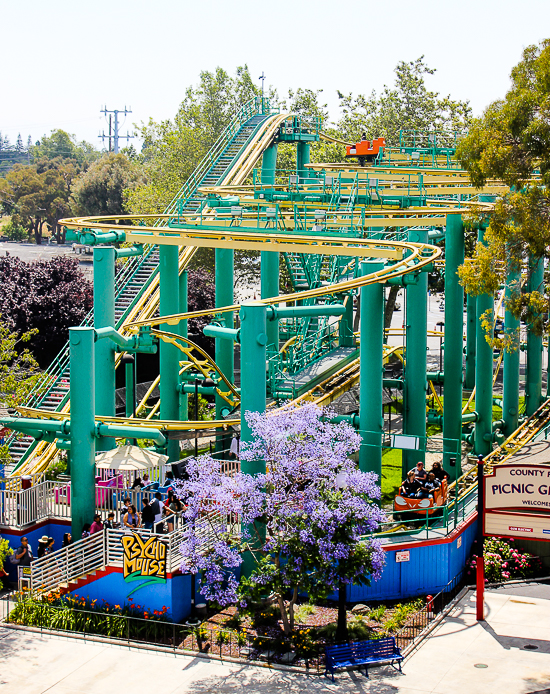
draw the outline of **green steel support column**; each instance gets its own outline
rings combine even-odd
[[[463,374],[462,370],[463,352],[463,314],[464,292],[458,281],[457,269],[464,261],[464,232],[461,214],[447,215],[445,245],[445,334],[444,369],[445,374],[443,423],[444,453],[443,463],[446,470],[451,471],[449,458],[456,458],[456,475],[460,476],[461,466],[460,456],[457,457],[459,441],[461,440],[462,426],[461,422]]]
[[[297,142],[297,174],[301,177],[307,177],[309,174],[309,170],[304,167],[310,162],[310,144],[307,142]]]
[[[261,298],[267,298],[279,295],[279,253],[275,252],[261,252]],[[275,185],[275,177],[277,154],[277,144],[271,144],[264,152],[262,160],[262,170],[261,179],[262,185]],[[279,340],[278,321],[269,321],[267,327],[268,344],[279,348]]]
[[[94,435],[95,417],[95,404],[94,383],[95,379],[94,358],[94,348],[95,332],[93,328],[78,327],[69,329],[70,357],[70,369],[71,429],[70,434],[71,450],[71,532],[74,538],[80,538],[84,524],[89,523],[95,513],[95,439]]]
[[[267,342],[266,325],[267,307],[259,302],[250,301],[242,304],[240,312],[241,327],[240,332],[241,356],[241,441],[246,442],[252,439],[251,431],[246,422],[245,415],[247,411],[264,413],[266,406],[266,346]],[[265,473],[265,461],[243,461],[241,463],[241,469],[243,473],[250,474]],[[222,342],[229,342],[226,340],[218,340]]]
[[[404,395],[405,407],[403,433],[414,436],[420,437],[420,447],[424,450],[402,450],[402,463],[403,479],[407,478],[405,473],[412,468],[420,461],[425,462],[426,413],[427,367],[427,315],[428,275],[424,272],[420,272],[417,283],[406,286],[407,315],[406,336],[406,362]],[[424,243],[428,242],[428,230],[410,230],[409,235],[409,241]]]
[[[125,402],[125,413],[127,418],[134,416],[136,398],[135,387],[136,380],[135,371],[135,355],[125,355],[124,359],[125,373],[125,391],[126,395]]]
[[[230,249],[215,249],[215,307],[233,305],[234,301],[234,251]],[[234,383],[234,345],[231,340],[216,340],[215,353],[215,359],[218,366],[230,382]],[[216,450],[223,450],[230,447],[230,438],[227,434],[219,433],[216,438]],[[224,327],[232,329],[234,325],[234,312],[227,312],[220,315],[220,322]],[[222,419],[222,410],[227,408],[227,402],[217,394],[215,399],[216,411],[216,419]]]
[[[531,416],[539,407],[542,401],[542,353],[543,347],[541,335],[536,335],[533,330],[528,329],[527,336],[527,359],[525,393],[525,411],[527,416]],[[529,292],[537,291],[544,295],[543,277],[544,273],[544,264],[542,259],[531,257],[529,261]]]
[[[344,303],[346,310],[343,316],[341,317],[339,325],[339,345],[345,347],[353,347],[355,342],[353,331],[353,293],[350,293],[342,297],[342,303]]]
[[[179,276],[179,312],[183,313],[188,311],[188,273],[185,269]],[[188,395],[182,392],[179,397],[179,417],[180,421],[188,421]],[[178,324],[178,334],[183,337],[188,338],[188,323],[186,319]]]
[[[261,252],[261,299],[278,296],[279,292],[279,252]],[[268,345],[274,345],[278,352],[279,347],[279,338],[278,321],[268,321],[267,330]]]
[[[505,312],[504,329],[505,334],[512,342],[513,351],[509,349],[504,350],[503,383],[503,410],[502,414],[505,424],[504,433],[507,437],[518,428],[519,406],[520,347],[519,321],[507,308]],[[507,303],[520,294],[520,281],[521,277],[519,269],[509,271],[504,298]]]
[[[384,313],[384,284],[376,283],[361,288],[360,343],[360,363],[359,432],[363,438],[359,453],[359,468],[365,472],[375,472],[381,481],[383,414],[383,365]],[[382,270],[383,263],[366,261],[361,263],[361,274],[365,275]]]
[[[487,455],[492,449],[492,409],[493,349],[486,339],[486,333],[481,324],[482,317],[487,318],[492,321],[494,306],[494,297],[490,293],[477,296],[476,311],[477,315],[476,334],[476,351],[475,410],[479,414],[475,424],[474,437],[474,452],[478,455]],[[478,233],[478,243],[482,243],[484,238],[484,231],[482,227]]]
[[[180,350],[176,347],[161,340],[160,345],[160,419],[177,420],[179,416],[179,395],[178,391]],[[159,245],[160,294],[160,315],[162,316],[179,313],[179,250],[177,246]],[[179,461],[179,442],[175,440],[168,440],[166,447],[169,462]],[[174,327],[164,324],[160,328],[174,333]]]
[[[476,324],[477,320],[476,309],[476,296],[467,295],[466,342],[466,361],[464,387],[469,390],[473,390],[475,386],[475,368],[476,346]]]
[[[114,247],[94,247],[93,252],[94,286],[94,328],[115,327],[115,256],[116,252]],[[115,354],[114,343],[110,340],[100,340],[95,347],[95,372],[99,375],[95,382],[95,415],[115,416]],[[116,445],[115,439],[105,437],[96,440],[96,451],[113,449]]]
[[[262,164],[261,181],[262,185],[275,185],[275,178],[277,155],[277,145],[276,143],[269,146],[263,153]]]
[[[267,342],[266,325],[267,307],[259,302],[250,301],[242,304],[239,315],[241,323],[240,332],[241,354],[241,442],[248,442],[252,440],[251,431],[246,422],[245,417],[246,412],[265,412],[266,404],[266,346]],[[241,469],[242,473],[251,475],[266,474],[265,460],[245,461],[241,460]],[[256,530],[249,528],[252,546],[259,548],[265,538],[265,525],[259,524]],[[244,576],[249,576],[256,565],[250,552],[244,552],[242,570]],[[220,343],[228,340],[219,340]]]

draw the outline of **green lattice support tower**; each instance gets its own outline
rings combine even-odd
[[[445,340],[444,363],[444,400],[443,423],[444,451],[443,464],[445,469],[450,471],[450,457],[456,458],[456,474],[460,475],[461,463],[460,456],[457,457],[457,441],[461,441],[462,425],[462,393],[463,375],[462,371],[463,353],[463,314],[464,292],[459,282],[458,267],[464,263],[464,232],[462,218],[459,214],[447,215],[445,243]]]
[[[71,427],[70,432],[71,452],[71,532],[73,537],[79,538],[83,530],[83,525],[91,522],[95,513],[95,439],[94,434],[95,416],[95,392],[94,343],[96,334],[94,329],[90,327],[69,328],[70,362],[71,372],[70,387],[71,409]]]
[[[494,296],[490,294],[482,294],[477,297],[476,308],[477,317],[476,332],[476,355],[475,408],[477,415],[474,433],[474,452],[478,455],[487,455],[492,449],[492,413],[493,349],[486,339],[486,333],[481,323],[482,318],[492,323],[494,306]],[[484,237],[484,227],[478,231],[478,243],[483,243]]]
[[[505,336],[512,342],[504,352],[503,367],[503,407],[504,433],[507,437],[517,429],[519,416],[519,388],[520,366],[520,344],[519,321],[506,307],[505,312],[504,328]],[[508,273],[505,294],[505,301],[506,305],[521,293],[520,283],[521,275],[519,268],[512,270]]]
[[[362,471],[375,472],[381,481],[383,416],[383,352],[384,330],[384,284],[378,283],[361,287],[360,340],[360,389],[359,432],[363,438],[359,453],[359,466]],[[361,263],[361,274],[366,275],[381,270],[384,263],[367,261]]]
[[[525,412],[528,417],[532,415],[539,407],[542,401],[542,356],[543,344],[542,335],[538,335],[527,325],[528,330],[527,335],[527,359],[526,376],[525,399]],[[529,292],[537,291],[544,295],[544,288],[543,284],[544,274],[544,266],[543,259],[539,258],[530,257],[529,262]]]
[[[114,247],[94,247],[93,252],[94,287],[93,299],[94,303],[94,328],[115,327],[115,267],[116,251]],[[114,344],[109,340],[102,340],[95,347],[95,373],[101,376],[95,380],[95,414],[103,416],[115,416],[115,353]],[[109,450],[115,447],[116,443],[114,439],[108,438],[96,439],[96,451]]]
[[[477,297],[471,295],[467,295],[466,328],[466,358],[464,387],[469,390],[473,390],[475,386],[475,368],[476,346],[476,301]]]
[[[168,420],[178,420],[179,414],[179,364],[180,350],[176,347],[161,340],[160,345],[160,418]],[[159,250],[160,292],[160,303],[159,310],[161,316],[179,313],[179,250],[177,246],[167,245],[160,245]],[[168,440],[166,447],[169,462],[179,461],[179,442],[175,440]],[[174,328],[164,323],[160,329],[174,333]]]
[[[426,416],[427,364],[427,310],[428,278],[427,273],[422,272],[418,275],[416,284],[411,284],[406,287],[407,314],[406,337],[406,361],[404,391],[405,408],[403,433],[421,438],[419,450],[402,450],[402,471],[404,480],[407,471],[414,467],[418,461],[425,462]],[[413,242],[428,243],[428,230],[410,230],[408,239]]]

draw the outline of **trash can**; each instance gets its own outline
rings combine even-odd
[[[21,477],[21,489],[24,490],[28,489],[32,487],[32,476],[26,475],[22,476]]]

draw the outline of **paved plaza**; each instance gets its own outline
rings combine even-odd
[[[470,592],[405,663],[402,675],[388,667],[372,669],[370,681],[356,671],[339,673],[334,684],[328,678],[291,672],[184,656],[175,656],[66,638],[46,636],[3,628],[0,632],[0,694],[7,694],[99,694],[142,693],[184,694],[278,692],[306,694],[316,692],[387,694],[499,694],[550,693],[550,588],[542,585],[522,585],[486,594],[487,622],[478,625],[475,620],[475,598]]]

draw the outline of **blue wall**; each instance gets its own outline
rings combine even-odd
[[[380,580],[369,586],[351,586],[348,590],[348,601],[353,602],[381,601],[436,594],[464,570],[476,534],[477,520],[458,527],[456,531],[446,539],[428,542],[412,541],[399,546],[391,545],[385,547],[386,564]],[[168,577],[165,584],[156,583],[138,590],[130,596],[135,604],[152,611],[168,607],[167,617],[179,623],[190,614],[191,578],[188,574]],[[85,598],[103,600],[113,605],[123,605],[128,602],[128,596],[136,586],[135,582],[125,582],[120,571],[112,571],[77,589],[73,593]],[[45,534],[56,538],[55,548],[61,547],[63,534],[70,530],[70,526],[58,522],[44,524],[24,533],[3,534],[13,548],[19,547],[21,535],[26,535],[36,556],[38,538]],[[410,558],[407,562],[396,562],[396,551],[408,550]],[[16,581],[16,568],[6,561],[6,570],[10,568],[10,580]],[[196,601],[204,601],[197,588]]]
[[[137,582],[126,582],[123,577],[122,571],[114,570],[94,581],[75,589],[71,594],[91,600],[98,600],[97,608],[101,606],[102,601],[108,602],[111,606],[128,604],[130,599],[137,606],[149,611],[162,610],[165,605],[169,609],[165,616],[176,622],[180,622],[190,614],[191,589],[191,575],[179,575],[168,577],[166,583],[157,583],[141,588],[129,595],[138,586]]]
[[[37,558],[38,546],[38,539],[44,535],[54,538],[55,542],[54,546],[54,550],[59,550],[62,546],[63,535],[71,530],[70,521],[65,525],[59,521],[46,521],[23,531],[9,530],[3,530],[0,535],[4,539],[8,540],[11,548],[17,550],[21,544],[21,538],[25,536],[28,538],[34,557]],[[8,572],[10,581],[17,582],[17,566],[13,565],[8,559],[5,563],[4,570]]]
[[[399,547],[384,548],[386,555],[386,565],[379,581],[373,582],[371,586],[351,586],[348,593],[348,601],[353,602],[362,602],[376,600],[389,600],[429,595],[434,595],[441,590],[453,579],[462,572],[470,555],[477,528],[477,519],[442,542],[438,540],[436,544],[417,543],[411,542]],[[406,562],[396,562],[396,551],[409,550],[410,560]],[[457,546],[461,537],[461,547]]]

